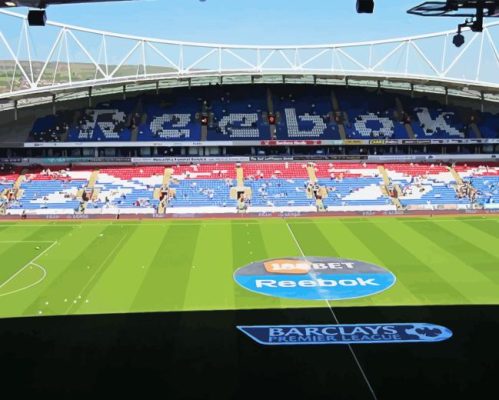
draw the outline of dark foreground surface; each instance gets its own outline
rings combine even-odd
[[[258,345],[236,329],[236,325],[295,324],[334,324],[329,308],[322,309],[191,312],[31,318],[0,320],[0,349],[2,392],[19,395],[32,394],[118,395],[139,396],[143,398],[217,398],[258,399],[262,398],[373,399],[366,377],[378,399],[495,398],[499,367],[499,345],[496,336],[499,331],[499,306],[468,306],[464,307],[395,307],[335,308],[340,323],[425,322],[448,326],[455,335],[447,341],[438,343],[353,345],[353,350],[365,374],[365,378],[349,348],[344,345],[273,347]]]

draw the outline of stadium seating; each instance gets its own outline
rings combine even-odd
[[[195,115],[199,110],[199,104],[195,97],[189,96],[181,96],[177,97],[169,96],[165,96],[158,101],[158,98],[153,96],[145,96],[138,100],[138,109],[143,108],[143,117],[140,118],[145,121],[139,123],[137,140],[142,141],[157,140],[186,141],[199,141],[201,133],[200,125],[195,119]]]
[[[274,162],[270,163],[243,163],[244,187],[251,189],[252,195],[249,201],[249,212],[276,211],[315,211],[316,202],[309,191],[311,182],[320,187],[323,204],[331,211],[389,211],[397,209],[387,190],[396,189],[401,207],[409,209],[468,208],[472,207],[494,208],[499,206],[499,167],[492,165],[457,165],[452,171],[449,166],[426,164],[387,164],[383,166],[375,164],[316,162],[311,167],[305,162]],[[91,168],[80,167],[60,170],[33,170],[23,175],[18,198],[9,200],[4,197],[1,201],[7,205],[7,212],[13,214],[27,212],[39,214],[48,213],[70,213],[81,211],[80,206],[85,203],[85,213],[155,213],[159,208],[161,197],[167,181],[169,189],[166,213],[216,212],[220,213],[235,212],[236,200],[231,197],[231,188],[237,187],[236,165],[232,163],[220,164],[174,165],[165,170],[165,166],[126,166],[100,168],[93,173]],[[469,182],[477,191],[477,200],[473,202],[467,197],[458,196],[456,172],[462,182]],[[5,172],[0,178],[0,193],[12,188],[19,174]],[[84,191],[90,195],[84,201],[82,197]]]
[[[332,108],[330,94],[326,89],[316,88],[312,90],[305,90],[302,88],[282,87],[274,89],[274,110],[280,117],[277,122],[277,139],[319,139],[326,140],[339,139],[338,126],[330,121],[330,115]]]
[[[485,208],[495,208],[499,207],[499,166],[475,165],[467,165],[465,166],[459,166],[455,167],[456,171],[473,185],[472,186],[478,190],[478,197],[477,202]]]
[[[400,122],[395,120],[395,101],[393,96],[381,94],[371,93],[358,89],[336,90],[340,105],[341,111],[345,112],[349,118],[344,123],[348,138],[360,139],[385,138],[407,138],[407,134],[404,127]]]
[[[88,181],[85,177],[89,174],[78,172],[64,171],[61,173],[53,173],[37,172],[26,174],[23,181],[20,186],[22,193],[21,197],[13,201],[9,205],[9,209],[14,210],[35,210],[39,209],[54,210],[68,210],[72,212],[78,208],[80,202],[77,198],[78,191],[84,187]]]
[[[229,85],[178,89],[157,95],[144,94],[131,99],[102,102],[91,108],[62,112],[38,118],[34,123],[29,138],[33,141],[143,141],[264,140],[271,139],[270,128],[267,118],[271,108],[276,117],[276,139],[306,139],[337,140],[341,138],[339,124],[343,125],[347,139],[376,139],[380,138],[405,139],[457,139],[469,137],[499,138],[499,115],[442,105],[436,101],[358,88],[335,87],[334,92],[338,103],[334,111],[331,87],[323,86],[276,85],[270,87],[270,98],[265,87],[260,85],[244,86]],[[201,137],[201,115],[208,116],[207,137]],[[410,136],[404,122],[412,126],[413,136]],[[342,115],[341,120],[334,121],[333,115]],[[471,129],[472,122],[477,124],[478,129]]]
[[[401,194],[398,198],[403,206],[411,208],[411,206],[426,206],[430,207],[446,205],[468,205],[471,201],[467,198],[458,198],[455,190],[456,182],[454,178],[447,167],[438,165],[406,164],[390,164],[386,166],[388,174],[393,184],[400,186]]]
[[[261,138],[270,139],[269,126],[267,122],[263,117],[263,112],[267,110],[265,91],[263,87],[258,87],[249,91],[236,87],[232,88],[221,88],[209,90],[203,93],[203,99],[205,102],[206,112],[210,113],[212,117],[208,127],[208,140],[257,140]]]
[[[68,137],[68,141],[129,141],[131,138],[130,126],[132,125],[132,111],[134,107],[134,102],[125,100],[98,104],[95,108],[89,108],[76,113],[73,117],[76,121],[72,125],[68,120],[65,124],[69,126]]]

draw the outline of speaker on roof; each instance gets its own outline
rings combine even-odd
[[[46,13],[44,9],[40,9],[42,10],[29,10],[28,15],[28,20],[29,26],[45,26],[46,18]]]
[[[357,0],[356,9],[357,9],[357,13],[373,13],[374,9],[374,0]]]

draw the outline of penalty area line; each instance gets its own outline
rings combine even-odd
[[[52,242],[35,242],[38,243],[53,243],[21,268],[4,282],[0,284],[0,289],[1,289],[15,278],[31,265],[33,265],[39,268],[43,271],[43,275],[41,279],[34,283],[26,287],[9,292],[0,295],[0,297],[18,292],[32,287],[42,281],[46,277],[47,273],[46,269],[40,265],[35,263],[38,259],[49,251],[53,247],[59,242],[56,241]]]

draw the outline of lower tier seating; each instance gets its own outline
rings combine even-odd
[[[19,178],[17,174],[0,174],[0,203],[7,214],[31,213],[36,214],[85,212],[90,213],[156,213],[162,203],[167,213],[201,213],[206,212],[229,213],[235,211],[237,202],[234,193],[251,193],[247,198],[248,212],[277,211],[316,211],[316,198],[310,195],[310,185],[320,188],[321,200],[327,209],[337,211],[361,211],[396,210],[397,203],[392,197],[397,198],[400,203],[399,207],[411,209],[446,208],[499,208],[499,165],[458,165],[452,170],[446,165],[416,164],[387,164],[383,166],[375,164],[328,162],[313,163],[313,171],[307,168],[308,162],[273,162],[269,163],[245,163],[241,165],[243,173],[242,186],[238,187],[235,163],[165,166],[161,165],[132,167],[128,166],[103,167],[93,172],[94,168],[79,167],[74,169],[28,171]],[[469,185],[476,194],[472,197],[459,195],[458,185]],[[15,196],[7,196],[15,190],[16,180],[18,186]],[[393,193],[391,198],[387,189]]]

